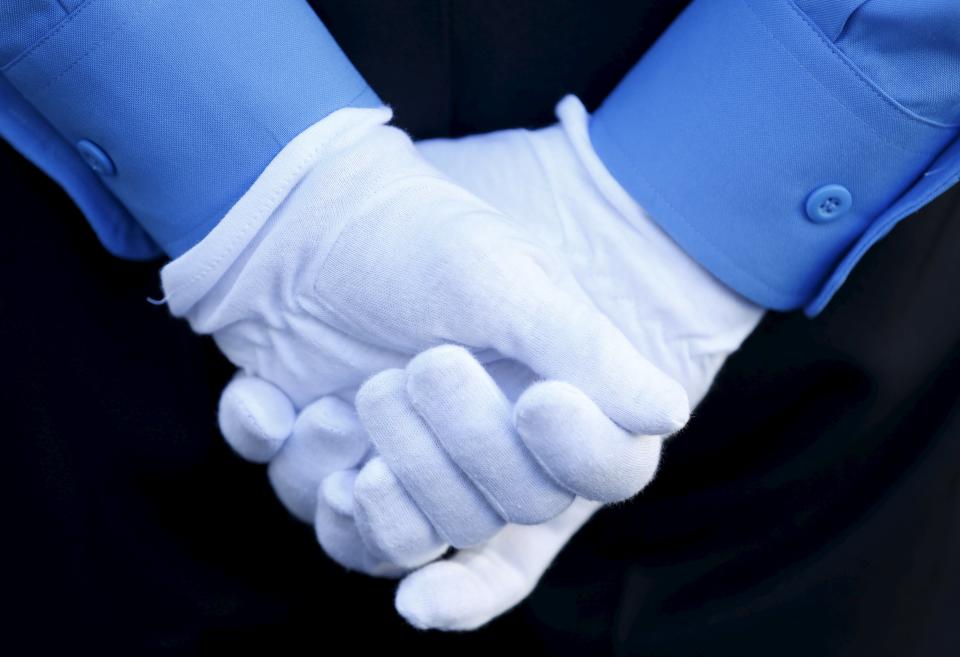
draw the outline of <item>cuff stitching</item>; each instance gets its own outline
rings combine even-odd
[[[2,66],[1,70],[5,71],[13,67],[58,34],[84,11],[84,9],[95,2],[95,0],[83,0],[82,4],[76,8],[73,12],[67,15],[50,31],[38,40],[29,46],[12,60]]]
[[[118,33],[142,14],[157,4],[158,0],[150,0],[133,15],[129,17],[118,25],[109,34],[99,41],[92,45],[48,82],[34,92],[37,95],[42,94],[55,84],[85,59],[96,51],[105,44],[113,40]],[[92,5],[92,0],[86,6]]]
[[[849,108],[837,95],[833,93],[823,84],[818,76],[800,59],[783,42],[756,13],[756,12],[747,0],[742,0],[747,9],[753,14],[756,21],[779,46],[787,54],[822,88],[827,92],[840,108],[864,126],[877,137],[879,141],[908,154],[917,155],[929,154],[925,151],[917,151],[891,141],[874,126]],[[840,61],[846,65],[859,79],[864,80],[857,71],[841,58]],[[873,93],[883,100],[889,103],[872,85],[868,85]],[[822,41],[826,40],[819,31],[814,30],[814,35]],[[834,56],[838,55],[831,46],[831,52]],[[790,6],[794,8],[791,1]]]
[[[833,56],[848,69],[868,88],[882,101],[910,120],[932,127],[942,129],[952,129],[960,127],[960,124],[945,124],[919,115],[907,108],[885,93],[871,80],[843,53],[838,49],[836,45],[827,38],[815,23],[797,7],[793,0],[788,0],[788,4],[793,12],[809,27],[812,32],[830,51]]]

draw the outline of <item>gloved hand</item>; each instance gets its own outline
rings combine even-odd
[[[221,399],[220,420],[223,433],[236,451],[253,461],[270,461],[269,476],[279,497],[294,515],[307,522],[316,519],[318,486],[325,485],[327,504],[358,521],[363,544],[338,550],[336,533],[327,538],[324,523],[318,523],[318,535],[328,552],[363,558],[349,567],[380,575],[383,563],[411,569],[435,558],[451,544],[458,548],[481,543],[507,522],[533,525],[555,517],[578,496],[597,501],[620,501],[633,495],[652,479],[660,457],[660,436],[631,436],[612,422],[578,389],[561,381],[535,382],[535,374],[515,360],[498,360],[484,368],[460,347],[440,346],[413,358],[408,369],[415,373],[405,383],[406,372],[397,369],[374,377],[364,390],[387,381],[389,395],[376,400],[364,426],[349,404],[330,396],[306,407],[294,423],[294,408],[281,390],[255,377],[238,376],[227,387]],[[467,541],[486,508],[463,508],[476,488],[480,500],[496,509],[491,532]],[[368,435],[375,436],[376,455],[369,453]],[[346,469],[337,481],[323,481],[328,475]],[[418,407],[406,401],[410,389]],[[516,401],[517,431],[511,416]],[[394,405],[382,413],[383,403]],[[373,457],[359,469],[366,455]]]
[[[376,372],[405,365],[411,356],[438,344],[456,343],[478,351],[488,349],[522,362],[543,377],[567,381],[579,387],[622,427],[635,432],[664,433],[681,427],[690,411],[682,388],[651,365],[580,289],[563,260],[522,225],[476,198],[425,162],[403,131],[386,125],[390,110],[345,108],[315,124],[288,144],[206,238],[161,270],[166,301],[174,315],[187,318],[195,332],[212,334],[223,353],[240,368],[275,384],[299,406],[360,383]]]
[[[197,332],[211,333],[223,353],[243,370],[277,386],[298,407],[355,386],[374,373],[394,368],[369,382],[359,397],[370,402],[369,418],[382,420],[374,434],[387,467],[376,480],[377,460],[360,479],[367,490],[409,511],[404,534],[388,535],[393,525],[369,518],[385,557],[391,562],[410,567],[433,557],[446,541],[460,548],[484,542],[508,521],[541,522],[557,515],[577,493],[618,500],[642,487],[652,474],[644,441],[628,440],[620,460],[605,459],[604,480],[620,486],[599,486],[595,463],[567,461],[548,432],[538,436],[535,426],[520,440],[510,424],[510,407],[465,350],[455,351],[459,358],[408,360],[420,351],[445,343],[459,344],[486,359],[512,358],[543,378],[566,382],[610,428],[613,441],[629,433],[664,434],[681,427],[689,414],[684,389],[652,365],[589,299],[551,243],[464,190],[423,160],[404,132],[386,125],[389,110],[347,108],[330,115],[291,141],[209,235],[162,270],[163,288],[173,314],[186,317]],[[474,399],[473,429],[486,438],[481,445],[449,423],[437,445],[422,421],[443,422],[437,376]],[[579,448],[583,454],[610,452],[590,436]],[[409,534],[417,513],[424,531]]]
[[[614,320],[640,351],[651,356],[655,364],[682,382],[694,404],[700,401],[726,357],[736,349],[760,319],[763,310],[734,295],[692,261],[658,229],[608,173],[591,148],[586,130],[587,115],[577,100],[568,97],[557,107],[561,125],[534,132],[509,131],[457,140],[438,140],[419,144],[420,151],[449,176],[499,209],[528,221],[527,228],[562,255],[591,300]],[[536,526],[509,525],[483,546],[460,551],[448,560],[435,562],[408,576],[398,589],[397,608],[415,626],[444,629],[472,629],[505,611],[527,596],[557,552],[599,506],[580,499],[552,521]],[[291,486],[312,492],[318,538],[329,553],[350,568],[393,575],[398,571],[379,559],[360,530],[369,530],[369,520],[357,508],[377,508],[363,486],[356,488],[359,466],[336,473],[332,464],[343,462],[290,446],[307,443],[304,432],[296,432],[271,465],[271,478],[278,490]],[[525,405],[550,411],[533,415],[541,424],[570,429],[560,440],[564,447],[585,436],[574,428],[582,392],[552,381],[534,387],[515,413],[522,432]],[[513,399],[536,377],[520,363],[502,360],[488,363],[485,368],[508,398]],[[254,382],[241,380],[225,392],[220,419],[242,400],[258,398]],[[263,441],[262,433],[250,428],[229,430],[224,422],[225,435],[242,454]],[[357,462],[382,477],[389,477],[389,468],[366,452]],[[360,436],[365,430],[350,413],[350,434]],[[326,443],[329,433],[313,431],[311,445]],[[271,444],[280,445],[283,431]],[[292,423],[293,410],[283,412]],[[297,457],[283,459],[288,450]]]

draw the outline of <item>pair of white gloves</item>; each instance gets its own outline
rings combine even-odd
[[[227,441],[246,459],[265,463],[277,494],[292,514],[313,525],[327,554],[349,568],[376,575],[404,576],[395,599],[398,611],[416,627],[461,630],[477,627],[512,607],[530,592],[555,555],[601,504],[628,499],[652,480],[659,463],[663,437],[681,428],[726,359],[754,328],[763,311],[722,286],[664,235],[606,170],[589,143],[588,116],[579,101],[569,96],[558,105],[559,124],[534,132],[519,130],[414,145],[403,131],[387,125],[389,109],[341,109],[307,130],[284,148],[245,195],[205,239],[162,270],[163,287],[173,314],[187,318],[196,332],[212,334],[221,351],[242,370],[221,397],[220,424]],[[460,551],[438,561],[451,545]]]

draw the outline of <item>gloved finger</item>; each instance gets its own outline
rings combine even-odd
[[[509,525],[485,545],[475,548],[461,550],[448,559],[431,563],[412,573],[401,581],[395,599],[395,608],[410,624],[418,628],[457,631],[471,630],[481,626],[512,608],[529,595],[546,569],[559,551],[600,506],[596,503],[579,499],[550,522],[534,526]]]
[[[590,398],[577,388],[565,382],[545,381],[530,387],[519,399],[515,407],[515,421],[517,429],[525,444],[551,476],[577,495],[592,500],[610,503],[624,500],[636,494],[653,479],[660,460],[662,437],[631,435],[610,420]]]
[[[278,452],[292,432],[296,415],[292,402],[279,388],[257,377],[239,374],[228,383],[220,397],[218,412],[219,427],[228,444],[244,459],[259,463],[266,463]]]
[[[346,568],[374,576],[395,578],[403,575],[408,570],[385,561],[369,550],[361,537],[353,516],[353,483],[358,473],[357,469],[334,472],[323,480],[318,495],[314,525],[317,539],[323,549],[328,556]]]
[[[367,548],[377,559],[407,568],[415,568],[439,557],[447,548],[447,544],[438,534],[433,525],[407,493],[381,458],[375,456],[365,465],[356,479],[353,492],[354,500],[352,511],[358,533]]]
[[[580,388],[612,419],[630,432],[659,435],[672,433],[682,427],[689,418],[689,403],[684,388],[642,356],[616,326],[590,302],[571,291],[577,289],[571,275],[539,248],[508,241],[513,248],[500,244],[497,251],[481,253],[470,266],[481,270],[472,277],[461,276],[472,288],[462,290],[459,296],[478,300],[474,306],[460,305],[455,332],[476,341],[463,340],[454,334],[455,341],[480,347],[492,347],[502,354],[526,364],[544,378],[566,381]],[[567,281],[562,286],[557,276]]]
[[[406,388],[410,401],[444,449],[460,469],[480,490],[502,518],[509,522],[528,524],[541,523],[557,515],[573,501],[573,494],[547,475],[524,445],[513,425],[512,406],[484,368],[462,347],[445,345],[422,352],[407,365]]]
[[[504,522],[476,486],[463,473],[445,452],[429,428],[410,403],[406,390],[406,373],[402,370],[387,370],[368,380],[361,388],[356,398],[357,410],[361,420],[378,452],[402,486],[445,540],[456,547],[465,547],[482,543],[498,531]]]
[[[573,297],[553,284],[544,271],[531,263],[527,272],[520,272],[527,284],[515,303],[532,304],[535,298],[540,303],[527,306],[536,309],[521,325],[521,329],[534,326],[533,330],[508,330],[502,343],[496,345],[498,349],[527,364],[545,378],[567,381],[581,389],[614,421],[632,433],[667,434],[680,429],[689,418],[689,404],[685,391],[679,383],[666,375],[640,354],[608,318],[592,306]]]
[[[324,501],[339,515],[352,518],[354,514],[354,491],[356,479],[360,471],[360,467],[333,472],[322,480],[318,495],[320,499]]]
[[[318,486],[327,475],[335,471],[350,468],[358,464],[370,447],[369,442],[353,407],[340,399],[330,396],[321,399],[303,409],[297,418],[290,438],[268,466],[268,477],[279,499],[294,516],[305,522],[311,522],[314,518]]]

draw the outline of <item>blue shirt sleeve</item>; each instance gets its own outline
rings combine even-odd
[[[111,252],[132,257],[149,257],[158,245],[169,255],[176,257],[201,240],[239,198],[285,144],[309,126],[343,106],[370,107],[381,104],[304,0],[206,0],[25,0],[0,6],[0,134],[58,181],[73,196]],[[132,216],[141,228],[129,225]]]
[[[956,183],[960,175],[960,3],[955,0],[694,0],[593,115],[591,140],[608,168],[669,235],[712,273],[741,294],[766,307],[785,310],[804,307],[810,315],[820,311],[865,252],[899,222]]]

